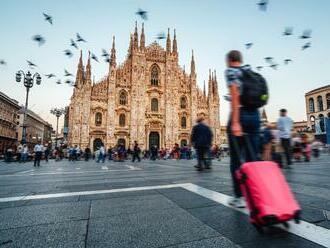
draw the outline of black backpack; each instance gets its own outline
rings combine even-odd
[[[263,76],[251,70],[248,70],[242,69],[242,75],[240,79],[242,83],[241,88],[241,93],[240,102],[242,106],[247,108],[250,109],[256,109],[261,107],[267,104],[269,98],[268,91],[267,83]]]

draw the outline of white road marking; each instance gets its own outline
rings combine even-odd
[[[31,172],[35,171],[33,170],[35,169],[31,169],[26,171],[21,171],[16,174],[23,174]]]
[[[77,166],[76,170],[80,170],[82,168],[78,167]]]
[[[76,192],[56,193],[50,194],[32,195],[12,197],[0,198],[0,202],[12,202],[24,200],[29,200],[44,199],[66,197],[73,196],[90,195],[112,193],[122,192],[139,191],[160,189],[164,189],[175,188],[180,187],[214,201],[219,203],[227,207],[248,215],[249,213],[247,209],[240,209],[234,208],[227,203],[232,197],[224,194],[207,189],[191,183],[184,183],[182,184],[176,184],[153,186],[138,187],[115,189],[106,190],[86,191]],[[303,221],[302,220],[300,224],[296,224],[290,220],[290,229],[286,230],[286,231],[301,237],[305,239],[326,247],[330,248],[330,230],[307,222]]]
[[[56,171],[63,171],[63,168],[57,168]]]
[[[140,170],[142,169],[131,165],[124,164],[126,165],[123,165],[131,170]]]
[[[106,166],[105,166],[100,167],[104,170],[108,170],[110,169]]]

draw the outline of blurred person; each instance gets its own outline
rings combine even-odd
[[[28,151],[28,147],[25,143],[23,146],[21,157],[21,162],[25,163],[27,161],[28,157],[29,149]]]
[[[272,128],[272,125],[270,123],[266,123],[264,128],[262,132],[262,160],[267,161],[271,161],[272,159],[271,155],[272,153],[272,140],[273,140],[271,128]]]
[[[198,123],[193,127],[191,135],[191,143],[195,149],[196,150],[198,163],[194,166],[196,167],[198,171],[202,171],[205,167],[205,169],[210,169],[211,165],[209,159],[209,153],[212,142],[213,136],[211,129],[205,124],[204,119],[203,117],[199,117],[196,122]]]
[[[35,156],[34,159],[34,166],[36,166],[40,167],[40,161],[42,157],[44,147],[43,149],[43,147],[40,140],[39,140],[35,146],[34,149]]]
[[[91,151],[89,147],[87,146],[84,151],[84,157],[85,161],[89,161],[89,160],[91,156]]]
[[[281,140],[281,144],[283,148],[284,152],[286,158],[287,166],[286,168],[291,169],[292,160],[291,149],[291,133],[293,126],[293,122],[291,118],[287,116],[287,110],[285,109],[281,109],[280,112],[280,116],[277,122],[277,127],[279,131],[279,135]]]
[[[141,162],[140,154],[140,150],[141,151],[137,142],[138,141],[134,141],[133,151],[132,162],[134,163],[137,158],[138,162]]]
[[[259,108],[267,103],[268,93],[266,82],[261,75],[256,73],[251,70],[250,66],[242,66],[243,60],[241,53],[237,50],[233,50],[228,53],[226,57],[227,68],[225,72],[225,76],[230,95],[230,108],[231,108],[229,120],[227,127],[230,155],[230,167],[234,190],[235,197],[229,201],[229,204],[238,208],[245,207],[245,203],[242,198],[242,194],[239,183],[236,177],[236,171],[240,169],[242,158],[245,162],[249,162],[259,160],[260,148],[260,117]]]

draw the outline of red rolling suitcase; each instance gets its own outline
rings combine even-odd
[[[287,227],[289,226],[286,222],[292,219],[299,223],[300,214],[301,210],[291,191],[287,182],[279,167],[276,163],[269,161],[259,161],[255,162],[250,162],[244,163],[236,173],[236,175],[240,183],[241,189],[247,203],[248,208],[250,211],[250,221],[259,231],[263,226],[274,225],[272,224],[283,223]]]

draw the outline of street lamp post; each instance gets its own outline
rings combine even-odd
[[[32,88],[35,82],[38,85],[42,84],[41,83],[41,78],[40,74],[36,72],[36,73],[32,75],[29,70],[26,74],[21,70],[19,70],[16,74],[16,80],[17,82],[21,82],[23,75],[23,81],[24,85],[26,88],[26,97],[25,106],[24,110],[23,121],[22,138],[21,143],[24,144],[26,143],[26,119],[28,104],[28,100],[30,88]]]
[[[57,143],[58,139],[58,125],[59,119],[64,113],[65,115],[66,110],[63,108],[52,108],[50,111],[51,114],[55,115],[57,119],[56,132],[55,143],[55,147],[59,146],[58,145]]]

